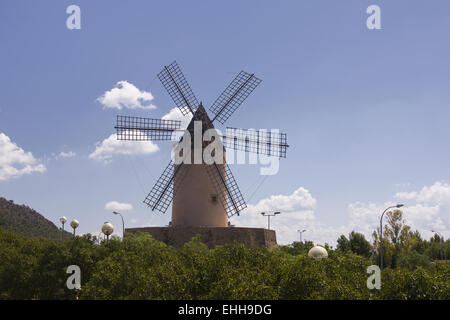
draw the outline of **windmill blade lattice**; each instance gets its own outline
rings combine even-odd
[[[286,151],[289,146],[287,143],[287,134],[273,131],[263,130],[240,129],[228,127],[227,126],[226,133],[222,138],[223,144],[227,149],[231,149],[277,157],[282,158],[286,158]]]
[[[193,115],[195,110],[199,104],[194,94],[177,63],[175,61],[166,67],[157,75],[160,80],[165,88],[168,92],[177,107],[179,108],[183,115],[187,115],[190,111]]]
[[[194,134],[195,121],[202,121],[202,135],[206,129],[214,129],[214,119],[224,124],[262,81],[254,75],[243,71],[238,74],[219,96],[209,109],[212,114],[211,119],[198,101],[176,61],[166,66],[157,75],[163,85],[176,105],[184,115],[191,113],[193,117],[186,129],[181,130],[181,121],[122,116],[117,116],[116,130],[118,140],[148,141],[169,140],[174,140],[174,133],[183,131],[190,134]],[[151,209],[164,213],[172,203],[177,192],[186,191],[188,195],[193,190],[200,186],[206,191],[198,201],[187,201],[181,206],[176,205],[172,213],[172,220],[179,221],[173,217],[183,216],[185,211],[197,212],[205,216],[194,222],[201,225],[223,225],[225,220],[225,214],[230,217],[241,212],[247,206],[234,177],[227,164],[203,164],[209,178],[209,183],[204,180],[203,170],[198,174],[196,170],[190,174],[190,181],[183,181],[192,165],[184,161],[176,165],[171,160],[144,201]],[[231,128],[227,128],[225,135],[221,136],[224,148],[285,158],[288,145],[286,134],[267,130],[251,130]],[[216,209],[220,211],[220,219],[213,223],[208,214]],[[216,195],[225,210],[216,206],[215,200],[208,198]],[[191,142],[190,151],[195,150],[195,143]],[[190,157],[191,153],[187,152],[185,156]],[[178,143],[184,142],[182,137]],[[202,144],[202,150],[207,147]]]
[[[171,140],[173,132],[180,130],[181,125],[181,121],[175,120],[167,120],[146,118],[125,116],[117,115],[117,122],[115,127],[117,131],[117,140],[148,141]]]
[[[239,212],[246,208],[247,206],[231,171],[228,165],[217,165],[216,163],[206,166],[206,170],[216,190],[219,199],[226,211],[228,218],[236,214],[239,215]],[[225,166],[223,171],[220,167]]]
[[[190,166],[186,165],[182,163],[175,167],[173,161],[170,161],[169,163],[144,201],[143,202],[149,206],[152,210],[156,210],[162,213],[166,212],[172,201],[173,197],[177,190],[173,186],[180,186],[182,181],[186,175],[189,170]]]
[[[216,100],[209,110],[215,115],[212,121],[217,119],[220,123],[224,124],[227,120],[234,112],[260,83],[262,80],[254,76],[254,74],[250,74],[244,71],[241,71]]]

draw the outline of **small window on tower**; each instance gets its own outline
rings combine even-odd
[[[211,195],[211,199],[212,203],[216,204],[217,202],[217,195]]]

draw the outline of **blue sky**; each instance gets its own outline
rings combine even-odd
[[[232,170],[250,207],[234,224],[264,226],[267,221],[256,213],[261,210],[285,208],[284,216],[273,220],[280,242],[296,241],[298,228],[308,228],[303,237],[321,243],[334,241],[338,235],[354,229],[369,235],[385,205],[399,201],[406,204],[405,219],[428,238],[431,227],[450,237],[450,133],[449,120],[450,50],[450,4],[445,1],[241,1],[0,1],[0,133],[4,134],[0,152],[0,178],[3,163],[19,169],[26,164],[10,156],[6,148],[12,144],[32,155],[30,172],[0,179],[0,196],[31,206],[56,223],[61,215],[80,220],[79,232],[96,232],[104,221],[112,221],[120,230],[120,220],[104,208],[109,201],[131,204],[134,209],[124,212],[127,226],[164,225],[170,220],[170,212],[165,215],[152,213],[142,202],[169,160],[170,142],[158,143],[159,151],[143,154],[113,156],[107,162],[89,157],[114,131],[115,115],[120,114],[160,118],[175,106],[156,77],[162,66],[177,60],[198,98],[208,107],[241,69],[255,73],[264,81],[226,124],[240,128],[277,128],[287,133],[290,146],[287,159],[282,159],[279,173],[262,181],[257,165],[232,165]],[[153,95],[154,110],[105,108],[97,99],[120,81],[126,81],[140,90]],[[368,30],[366,7],[375,3],[381,7],[381,30]],[[71,3],[81,7],[81,30],[68,30],[66,9]],[[73,157],[56,156],[62,152]]]

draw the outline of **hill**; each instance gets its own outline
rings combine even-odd
[[[33,237],[42,237],[52,239],[61,239],[61,232],[57,226],[35,210],[25,205],[19,205],[10,200],[0,197],[0,227]],[[66,231],[65,236],[67,239],[71,234]]]

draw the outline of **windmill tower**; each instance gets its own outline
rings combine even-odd
[[[186,129],[181,129],[181,121],[144,118],[117,115],[117,139],[122,140],[147,141],[171,140],[174,132],[181,131],[185,133],[174,149],[178,152],[177,146],[191,142],[187,154],[178,154],[183,160],[176,163],[171,160],[144,201],[151,209],[164,213],[172,203],[172,227],[196,227],[211,228],[228,227],[228,218],[246,209],[246,204],[232,173],[225,160],[226,149],[231,149],[286,158],[287,134],[267,131],[238,129],[228,127],[225,134],[219,135],[212,124],[217,121],[223,125],[235,111],[262,81],[254,75],[241,71],[216,100],[210,108],[211,118],[195,96],[176,62],[163,68],[158,77],[176,105],[184,116],[192,113],[192,119]],[[203,160],[195,162],[195,155],[202,154],[214,140],[216,147],[214,151],[223,150],[223,156],[216,157],[213,163]],[[203,141],[203,136],[208,130],[212,130],[215,137],[209,141]]]
[[[219,198],[227,197],[223,190],[217,190],[210,180],[208,173],[208,164],[204,164],[203,158],[200,164],[195,164],[195,154],[203,154],[209,143],[202,141],[196,148],[195,143],[191,138],[190,149],[190,160],[191,164],[181,169],[187,171],[183,177],[183,181],[175,181],[174,190],[178,191],[173,195],[172,208],[172,220],[171,225],[175,227],[182,226],[223,227],[228,226],[228,220],[225,208],[220,202]],[[203,137],[206,131],[212,129],[218,135],[202,104],[200,104],[186,130],[186,134],[195,139],[196,134]],[[221,176],[225,177],[224,165],[226,160],[224,152],[222,158],[217,166]],[[223,144],[218,140],[217,147],[224,150]],[[196,122],[199,129],[196,133],[194,128]],[[179,165],[174,165],[176,170]],[[175,146],[176,152],[180,152]],[[183,156],[181,151],[179,156]]]

